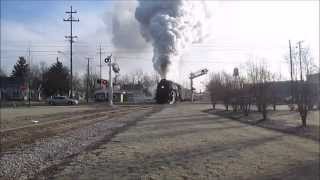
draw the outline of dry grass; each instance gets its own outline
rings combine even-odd
[[[196,180],[203,179],[221,179],[225,180],[240,179],[288,179],[298,180],[302,179],[319,180],[319,142],[263,128],[242,123],[202,112],[201,111],[210,107],[206,105],[189,105],[185,104],[168,108],[138,123],[137,126],[131,128],[127,131],[116,136],[111,143],[104,144],[91,151],[83,153],[72,160],[69,164],[59,167],[57,172],[50,177],[56,179],[112,179],[116,180],[139,179],[178,180],[192,179]]]

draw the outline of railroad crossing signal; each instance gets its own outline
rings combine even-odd
[[[112,55],[112,54],[108,56],[107,56],[104,61],[106,62],[104,63],[109,63],[111,61]]]
[[[109,105],[112,106],[113,106],[113,90],[112,75],[112,54],[111,54],[105,58],[105,63],[108,64],[109,68],[109,85],[108,83],[109,88],[108,95]]]
[[[97,83],[100,84],[107,85],[108,83],[108,81],[104,79],[97,79]]]

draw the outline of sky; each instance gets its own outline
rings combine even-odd
[[[85,74],[87,57],[91,58],[91,71],[99,73],[99,58],[98,49],[101,44],[104,53],[103,58],[111,52],[121,67],[120,75],[129,74],[139,69],[149,73],[155,73],[152,64],[152,50],[151,45],[145,42],[139,31],[139,25],[134,16],[135,8],[138,3],[134,0],[108,1],[100,0],[82,1],[44,0],[1,0],[1,67],[7,74],[11,73],[13,65],[20,56],[28,56],[28,48],[30,48],[31,61],[32,65],[38,65],[43,61],[49,66],[56,61],[57,56],[66,66],[69,66],[69,43],[64,37],[69,34],[70,28],[68,23],[62,20],[68,16],[64,13],[72,6],[77,11],[76,18],[80,19],[79,23],[74,23],[74,35],[78,36],[74,46],[74,72],[80,75]],[[303,40],[302,47],[309,47],[316,62],[319,62],[319,1],[306,0],[302,1],[295,0],[277,1],[264,1],[219,1],[214,9],[210,35],[204,42],[192,45],[187,51],[183,52],[175,80],[186,86],[190,83],[188,79],[189,73],[204,68],[208,68],[210,73],[224,71],[231,73],[235,67],[240,68],[240,74],[245,73],[243,68],[248,59],[265,59],[274,73],[281,74],[284,79],[289,78],[289,71],[287,62],[285,58],[289,50],[288,40],[291,40],[293,49],[299,40]],[[209,80],[209,74],[195,80],[195,86],[197,90],[204,90],[204,84]],[[107,78],[107,67],[102,66],[103,78]]]

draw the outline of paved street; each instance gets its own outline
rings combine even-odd
[[[52,179],[160,179],[184,179],[262,179],[319,180],[319,142],[279,132],[245,124],[205,113],[203,110],[208,109],[210,105],[200,105],[180,104],[175,106],[169,106],[158,112],[140,121],[134,126],[119,134],[111,140],[91,150],[84,152],[65,163],[50,171],[47,175]]]

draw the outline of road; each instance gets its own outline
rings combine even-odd
[[[176,179],[221,179],[225,180],[238,179],[262,179],[319,180],[319,142],[304,138],[242,123],[203,112],[211,106],[207,105],[201,105],[181,104],[174,106],[169,106],[158,112],[140,121],[136,125],[117,135],[109,142],[104,143],[91,150],[84,152],[49,171],[36,179],[113,179],[117,180],[126,179],[165,179],[169,180]]]

